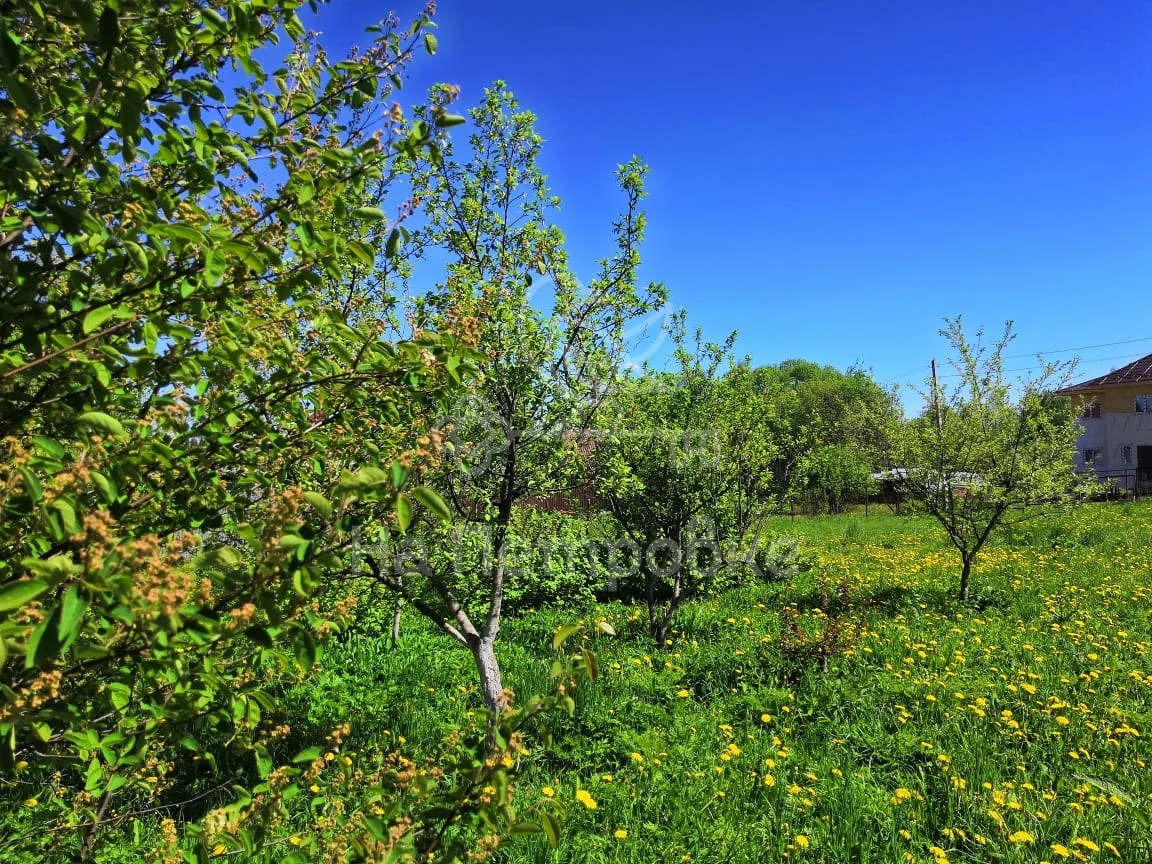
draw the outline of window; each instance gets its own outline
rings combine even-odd
[[[1121,445],[1121,463],[1124,465],[1133,465],[1133,458],[1134,449],[1133,445]]]
[[[1099,418],[1101,415],[1101,408],[1099,400],[1094,399],[1090,402],[1086,403],[1082,406],[1082,417],[1087,418]]]
[[[1147,414],[1152,413],[1152,395],[1140,395],[1135,397],[1134,402],[1134,413],[1141,414]]]
[[[1096,462],[1101,451],[1097,448],[1083,448],[1083,461],[1087,466]]]

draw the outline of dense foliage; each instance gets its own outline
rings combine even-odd
[[[635,846],[633,860],[778,859],[871,860],[921,854],[1018,859],[1041,840],[1060,858],[1101,851],[1140,861],[1147,775],[1137,726],[1146,715],[1146,545],[1113,537],[1106,562],[1080,546],[1061,559],[1058,533],[1031,547],[1021,523],[1082,492],[1070,470],[1076,417],[1051,391],[1060,367],[1014,389],[1003,378],[1004,338],[985,349],[948,323],[960,387],[926,389],[927,413],[909,421],[869,374],[794,360],[758,368],[688,329],[685,312],[669,315],[670,369],[627,364],[629,331],[664,306],[665,288],[640,280],[646,165],[634,157],[615,171],[624,204],[594,278],[583,285],[568,260],[532,114],[498,81],[467,114],[450,114],[458,89],[437,84],[425,105],[406,110],[393,100],[417,51],[436,53],[432,2],[409,23],[391,16],[370,29],[371,43],[335,61],[298,14],[315,8],[298,0],[61,0],[0,3],[0,812],[4,860],[454,861],[551,856],[565,815],[579,831],[566,855],[585,861]],[[906,534],[861,539],[857,521],[829,540],[812,527],[783,530],[771,515],[784,508],[839,513],[875,490],[874,473],[892,467],[962,556],[960,602],[940,591],[942,553],[915,522],[894,521]],[[984,638],[1060,660],[1005,671]],[[1084,619],[1108,618],[1095,634],[1053,600],[1064,592]],[[880,844],[860,814],[904,827]],[[1084,777],[1052,764],[1065,751],[1093,767]],[[972,571],[989,578],[967,606]],[[1123,511],[1143,538],[1147,513]],[[470,652],[444,653],[437,631]],[[1020,574],[1041,580],[1043,608]],[[991,757],[970,745],[975,724]]]

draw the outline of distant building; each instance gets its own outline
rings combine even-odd
[[[1134,362],[1102,376],[1065,388],[1060,392],[1073,398],[1080,408],[1082,429],[1075,458],[1077,471],[1094,471],[1098,477],[1128,492],[1141,495],[1152,494],[1152,353]]]

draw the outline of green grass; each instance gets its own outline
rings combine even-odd
[[[646,635],[641,608],[610,603],[583,610],[547,610],[506,621],[498,649],[507,683],[524,696],[547,688],[550,634],[563,623],[605,617],[619,633],[596,641],[602,676],[577,692],[575,716],[552,718],[552,744],[531,741],[516,782],[516,807],[528,815],[550,789],[566,809],[562,847],[552,852],[541,837],[516,837],[499,855],[507,862],[1031,861],[1118,860],[1142,864],[1152,860],[1152,745],[1152,619],[1152,507],[1110,504],[1093,506],[1013,530],[985,552],[974,574],[972,604],[955,602],[956,560],[924,517],[875,516],[784,520],[774,527],[802,536],[821,564],[789,585],[746,587],[684,609],[672,647],[657,650]],[[382,639],[359,637],[329,646],[321,676],[291,694],[291,709],[316,731],[353,717],[353,742],[389,735],[408,756],[429,753],[464,716],[481,708],[469,655],[413,617],[407,621],[399,651],[388,652]],[[779,646],[781,607],[794,603],[809,633],[822,626],[818,581],[845,580],[856,594],[858,638],[830,660],[828,669],[785,657]],[[598,803],[594,810],[576,802],[582,788]]]

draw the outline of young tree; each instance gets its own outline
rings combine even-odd
[[[1080,426],[1068,400],[1054,394],[1069,381],[1076,361],[1046,362],[1038,357],[1039,373],[1010,382],[1004,370],[1004,352],[1015,337],[1009,321],[999,339],[987,345],[981,329],[973,342],[966,337],[959,318],[948,319],[942,332],[954,352],[949,361],[958,381],[951,387],[941,386],[933,376],[917,392],[925,400],[923,414],[893,431],[893,463],[902,469],[903,485],[940,524],[961,558],[959,598],[967,601],[972,565],[997,527],[1033,518],[1053,506],[1073,500],[1089,491],[1089,482],[1074,472],[1073,457]]]
[[[764,403],[756,398],[746,366],[723,369],[732,362],[733,333],[724,345],[705,343],[699,330],[691,342],[687,336],[683,311],[668,324],[678,372],[653,373],[628,381],[606,411],[605,434],[597,449],[600,489],[627,541],[611,552],[616,556],[626,552],[633,569],[641,572],[651,634],[658,645],[665,645],[678,608],[701,592],[720,569],[734,563],[727,547],[743,540],[754,519],[760,490],[767,484],[775,448],[765,434]]]
[[[829,444],[817,448],[801,457],[798,473],[800,478],[798,485],[801,491],[826,506],[829,515],[841,512],[848,497],[868,493],[874,486],[871,465],[856,451],[844,445]]]
[[[486,322],[475,334],[480,380],[444,419],[443,430],[455,457],[424,477],[448,500],[456,523],[483,525],[491,551],[491,569],[482,573],[461,573],[434,548],[448,545],[444,536],[428,535],[422,549],[409,548],[390,560],[373,556],[367,562],[370,577],[387,585],[473,654],[486,706],[495,713],[507,705],[496,649],[507,579],[518,578],[509,561],[508,544],[515,505],[530,495],[556,490],[571,482],[583,437],[617,374],[629,322],[662,306],[665,294],[660,285],[638,286],[639,248],[646,222],[640,206],[646,169],[637,159],[617,168],[617,176],[627,207],[613,226],[616,252],[599,263],[598,276],[584,287],[569,268],[560,230],[548,220],[559,200],[551,195],[537,161],[542,141],[534,128],[534,119],[499,81],[470,114],[472,129],[465,153],[458,155],[454,142],[443,142],[443,159],[413,159],[413,194],[421,201],[421,223],[411,229],[411,248],[437,265],[446,254],[447,277],[436,290],[416,295],[411,314],[415,327],[445,327],[463,319]],[[542,278],[549,291],[536,292],[533,280]]]

